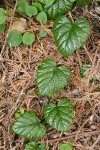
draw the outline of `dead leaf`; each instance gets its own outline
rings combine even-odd
[[[22,33],[26,28],[26,19],[20,18],[19,19],[19,20],[14,22],[12,26],[11,31],[16,29],[17,30],[21,32]]]

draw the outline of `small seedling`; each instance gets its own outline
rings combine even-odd
[[[26,8],[26,12],[27,16],[31,17],[37,15],[37,11],[38,12],[36,7],[32,6],[27,6]]]
[[[18,8],[17,8],[20,13],[28,16],[29,17],[31,17],[37,15],[37,11],[38,12],[36,7],[30,5],[24,0],[18,0]]]
[[[22,40],[23,40],[23,43],[27,45],[27,46],[32,44],[33,43],[35,39],[35,35],[28,32],[24,33]]]
[[[84,64],[80,70],[80,74],[82,78],[85,77],[86,77],[85,71],[89,69],[90,67],[91,69],[91,65],[89,64],[85,64],[85,66]]]
[[[17,9],[19,13],[26,15],[26,7],[30,6],[29,5],[25,0],[18,0],[18,5]]]
[[[22,115],[23,113],[24,115],[24,109],[20,108],[22,109],[20,109],[15,113],[15,117],[16,119]]]
[[[60,145],[60,150],[72,150],[72,145],[70,141],[69,143]]]
[[[36,2],[32,2],[32,6],[36,7],[38,11],[41,11],[39,12],[43,11],[43,7],[42,7],[41,3]]]
[[[7,40],[9,45],[13,47],[18,46],[22,43],[22,37],[21,33],[17,30],[14,30],[10,32]]]
[[[47,32],[43,29],[39,32],[39,36],[42,38],[46,37],[47,36]]]
[[[43,11],[39,13],[38,14],[36,18],[38,22],[39,21],[44,24],[46,24],[47,20],[47,16],[45,12]]]

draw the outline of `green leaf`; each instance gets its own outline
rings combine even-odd
[[[45,5],[44,7],[44,11],[45,11],[48,17],[48,19],[54,19],[60,15],[67,13],[71,10],[73,4],[74,3],[69,0],[54,0],[56,1],[52,4],[54,5],[49,6]],[[42,1],[40,0],[39,0],[40,2]]]
[[[85,71],[89,69],[90,67],[91,69],[91,65],[89,64],[85,64],[85,66],[84,64],[80,70],[80,74],[82,78],[85,77],[86,77]]]
[[[45,5],[45,0],[37,0],[38,2],[42,4],[42,6]]]
[[[45,144],[40,144],[42,145],[39,145],[40,150],[46,150],[46,148]]]
[[[14,30],[10,32],[8,36],[8,39],[7,40],[9,45],[13,47],[18,46],[21,44],[22,40],[22,36],[18,30]]]
[[[6,17],[5,12],[3,8],[0,8],[0,25],[5,23],[6,19]]]
[[[60,150],[72,150],[72,144],[70,142],[67,144],[63,144],[60,146]]]
[[[56,1],[54,0],[44,0],[45,5],[50,6]]]
[[[30,142],[25,145],[25,149],[23,150],[46,150],[46,148],[45,144],[38,145],[36,142]]]
[[[42,38],[47,36],[47,32],[43,29],[39,32],[39,36]]]
[[[48,60],[44,60],[39,67],[37,74],[37,80],[39,92],[40,95],[46,95],[51,94],[60,90],[64,88],[68,83],[70,79],[70,70],[66,67],[68,66],[63,66],[57,67],[56,63],[55,61],[51,59],[46,59]]]
[[[32,2],[32,6],[36,7],[38,11],[43,11],[43,8],[41,4],[37,2]]]
[[[73,120],[74,114],[74,112],[72,104],[66,99],[61,99],[59,103],[57,104],[59,105],[56,105],[52,103],[47,104],[44,108],[44,117],[47,123],[57,130],[57,131],[61,131],[64,132],[68,131]]]
[[[26,0],[18,0],[18,6],[19,6],[26,2]]]
[[[19,109],[15,114],[15,117],[16,119],[22,115],[23,113],[24,115],[24,109],[23,108]]]
[[[26,9],[29,5],[25,0],[21,0],[19,3],[18,8],[17,8],[20,13],[26,15]]]
[[[90,26],[88,21],[84,19],[79,19],[74,22],[74,23],[69,20],[69,19],[64,16],[59,16],[54,22],[53,28],[53,32],[56,45],[61,54],[65,57],[67,57],[72,54],[83,45],[88,37],[89,37],[90,33]]]
[[[0,34],[2,34],[4,32],[5,28],[5,24],[0,24]]]
[[[34,112],[25,112],[24,114],[17,118],[15,123],[14,124],[12,128],[13,132],[14,132],[19,135],[25,138],[32,139],[38,139],[42,138],[45,134],[46,133],[46,129],[44,125],[40,123],[40,121],[36,116]]]
[[[29,45],[31,45],[33,43],[35,39],[35,35],[28,32],[24,33],[24,34],[22,39],[24,44]]]
[[[77,0],[70,0],[71,2],[75,2]]]
[[[38,12],[36,7],[32,6],[28,6],[27,4],[26,9],[26,15],[30,17],[37,15],[37,11]]]
[[[47,16],[45,12],[43,11],[39,13],[38,14],[36,18],[37,18],[37,21],[39,21],[44,24],[46,24],[47,20]]]
[[[87,4],[92,2],[94,0],[76,0],[76,3],[81,7]]]

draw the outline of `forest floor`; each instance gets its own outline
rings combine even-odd
[[[28,25],[24,32],[29,31],[34,32],[36,36],[35,42],[30,46],[25,46],[23,43],[21,46],[13,48],[9,46],[5,40],[10,28],[12,27],[14,22],[18,21],[19,18],[23,18],[22,16],[18,15],[18,13],[15,9],[14,15],[10,14],[7,17],[6,27],[6,31],[0,36],[0,82],[0,150],[24,150],[24,144],[28,141],[19,136],[14,134],[11,129],[12,125],[15,120],[15,114],[18,110],[18,109],[22,108],[26,111],[35,111],[39,118],[42,118],[43,106],[52,96],[39,96],[37,88],[36,77],[38,67],[44,59],[51,58],[55,60],[59,64],[66,65],[73,71],[73,75],[71,75],[71,80],[68,86],[56,94],[56,96],[58,99],[63,97],[69,99],[73,103],[75,111],[75,117],[73,122],[68,133],[60,133],[48,126],[48,130],[46,136],[37,142],[44,143],[48,146],[53,150],[58,150],[61,143],[67,143],[70,139],[72,142],[73,150],[99,150],[100,146],[100,83],[100,8],[98,12],[97,6],[99,7],[99,2],[94,2],[90,5],[86,6],[82,8],[75,6],[74,7],[71,13],[72,18],[75,20],[79,17],[83,17],[87,19],[90,23],[91,27],[91,34],[89,38],[83,47],[68,58],[63,58],[56,48],[52,34],[51,29],[53,22],[51,21],[49,26],[45,26],[41,25],[34,19],[25,18],[28,22]],[[85,64],[91,64],[92,67],[86,71],[86,77],[81,78],[80,73],[80,68]],[[37,34],[41,26],[47,30],[48,34],[47,38],[40,39]],[[5,7],[5,4],[0,4],[3,8],[14,10],[15,6],[15,3],[7,1]],[[93,78],[97,78],[93,83],[89,80]]]

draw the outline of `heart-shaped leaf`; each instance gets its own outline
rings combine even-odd
[[[30,6],[29,5],[25,0],[19,0],[18,3],[18,7],[17,8],[20,13],[26,15],[26,7]]]
[[[34,112],[25,112],[25,113],[21,115],[21,116],[16,119],[16,121],[13,126],[12,129],[15,133],[23,137],[30,139],[38,139],[42,138],[45,134],[46,133],[46,129],[44,125],[41,124],[39,119],[36,117]]]
[[[13,30],[9,33],[8,37],[7,41],[8,39],[8,44],[13,47],[18,46],[21,44],[22,40],[22,36],[18,30]]]
[[[35,35],[28,32],[24,33],[24,34],[22,39],[24,44],[29,45],[31,45],[33,43],[35,39]]]
[[[46,150],[46,148],[45,144],[38,145],[38,144],[34,142],[30,142],[25,145],[25,150]]]
[[[39,13],[38,14],[36,18],[37,20],[44,24],[46,24],[47,20],[47,16],[45,12],[43,11]]]
[[[32,6],[30,6],[26,5],[26,12],[27,16],[31,17],[38,14],[36,13],[38,12],[36,7]]]
[[[58,16],[66,13],[70,11],[72,7],[73,4],[74,3],[69,0],[54,0],[56,1],[52,4],[54,5],[49,6],[45,5],[44,8],[44,10],[46,13],[48,17],[48,19],[54,19]],[[45,0],[42,0],[42,1],[42,3],[46,4],[45,3]],[[41,0],[38,0],[40,3],[41,1]]]
[[[47,123],[57,130],[57,131],[61,131],[63,132],[68,131],[71,124],[73,120],[74,114],[74,112],[72,104],[66,99],[61,99],[59,103],[57,104],[59,105],[52,104],[54,103],[47,104],[44,109],[44,117]]]
[[[68,66],[63,66],[57,67],[56,63],[55,61],[51,59],[46,59],[48,60],[43,61],[41,65],[39,67],[37,75],[37,80],[39,92],[40,95],[46,95],[51,94],[60,90],[61,89],[63,89],[68,83],[70,79],[70,72],[68,68],[66,67]]]
[[[36,2],[32,2],[32,6],[36,7],[38,11],[43,11],[43,7],[42,7],[41,3]]]
[[[58,49],[60,52],[64,57],[68,57],[70,55],[75,51],[81,47],[85,42],[88,37],[89,37],[90,33],[90,26],[88,21],[84,19],[79,19],[74,22],[74,23],[69,20],[69,19],[64,16],[59,16],[55,21],[53,27],[53,31],[55,42],[58,48]]]

